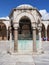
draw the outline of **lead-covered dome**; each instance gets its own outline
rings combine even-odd
[[[24,4],[17,6],[16,10],[17,9],[33,9],[34,7],[28,4]]]

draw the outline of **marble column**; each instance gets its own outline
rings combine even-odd
[[[10,41],[12,41],[12,31],[10,26]]]
[[[36,28],[33,28],[33,52],[36,52],[37,51],[36,46]]]
[[[12,41],[12,33],[10,33],[10,41]]]
[[[13,49],[12,48],[12,32],[11,27],[9,28],[10,32],[10,38],[8,46],[8,52],[10,52],[11,53]]]
[[[46,42],[47,40],[47,29],[45,32],[46,38]]]
[[[18,50],[18,32],[17,28],[14,28],[14,52],[17,52]]]
[[[10,26],[10,53],[14,52],[13,51],[13,47],[12,38],[12,28]]]
[[[8,39],[8,29],[7,31],[7,41]]]
[[[41,27],[39,30],[39,52],[43,51],[42,50],[42,43],[41,32]]]

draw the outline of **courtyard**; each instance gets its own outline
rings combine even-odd
[[[20,5],[13,9],[10,14],[8,18],[9,19],[3,19],[5,18],[2,19],[1,17],[0,22],[0,65],[49,65],[49,19],[47,20],[42,19],[42,16],[39,10],[36,8],[28,4],[24,4]]]
[[[6,46],[2,46],[5,45],[6,43],[5,44],[3,42],[0,44],[0,65],[49,65],[49,42],[47,41],[44,42],[44,41],[42,42],[42,46],[44,53],[41,53],[41,54],[24,54],[22,55],[22,54],[10,54],[10,53],[7,53],[7,48],[5,49]],[[1,45],[3,43],[3,45]],[[1,46],[3,47],[1,48]],[[1,49],[4,48],[4,49]],[[7,46],[9,46],[7,45]],[[7,44],[8,44],[8,43]]]

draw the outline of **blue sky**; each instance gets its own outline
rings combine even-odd
[[[5,17],[9,15],[11,10],[21,4],[29,4],[37,8],[39,9],[37,10],[41,10],[45,9],[48,13],[49,11],[49,0],[0,0],[0,17],[4,17],[5,15]]]

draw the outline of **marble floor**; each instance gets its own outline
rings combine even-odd
[[[0,51],[0,65],[49,65],[49,54],[47,53],[39,55],[11,55],[7,53],[3,52],[1,53]]]
[[[0,47],[0,65],[49,65],[49,42],[43,42],[43,45],[42,45],[44,53],[43,54],[33,55],[35,54],[31,55],[32,54],[28,55],[19,55],[17,54],[13,55],[12,53],[12,55],[6,52],[4,48],[4,52],[3,50],[2,52]]]

